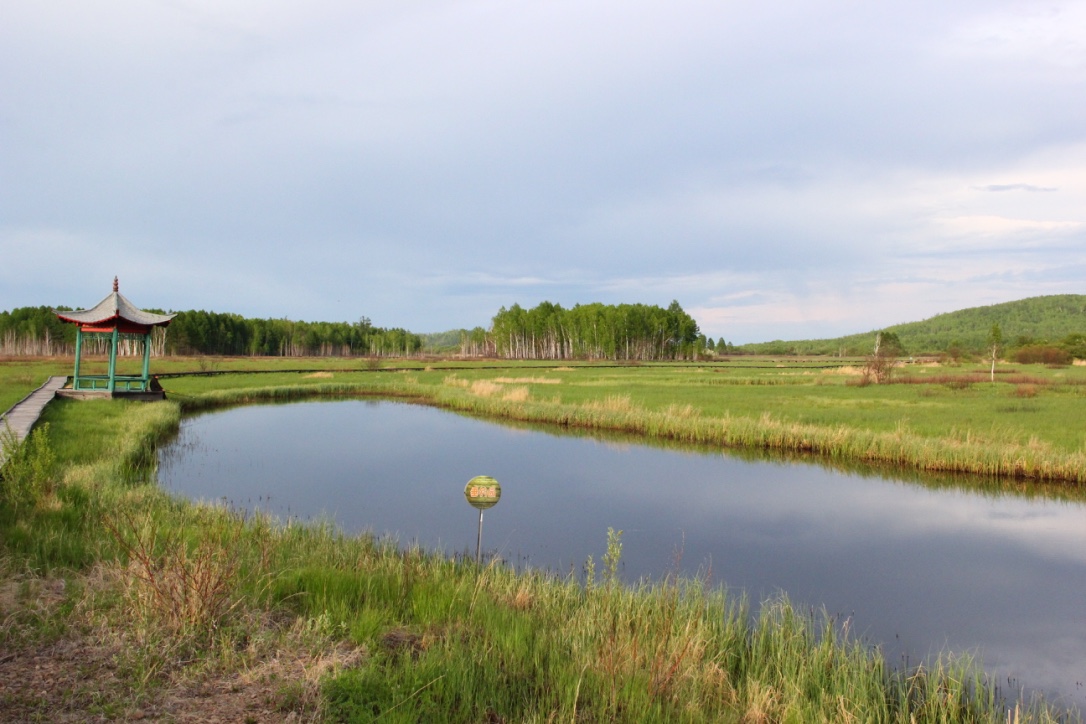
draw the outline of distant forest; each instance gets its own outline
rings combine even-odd
[[[683,310],[676,300],[668,308],[639,304],[606,305],[599,303],[576,305],[569,309],[550,302],[543,302],[528,310],[515,304],[508,309],[502,307],[494,317],[489,331],[479,327],[461,333],[460,355],[468,356],[550,360],[575,359],[608,359],[635,360],[690,359],[705,355],[715,344],[702,335],[695,320]]]
[[[895,334],[902,355],[932,355],[969,356],[983,353],[993,326],[999,326],[1005,351],[1028,348],[1053,347],[1062,349],[1075,358],[1086,359],[1086,295],[1051,295],[1030,298],[1001,304],[978,307],[938,315],[927,320],[889,326],[883,329],[836,338],[792,341],[775,340],[771,342],[742,345],[736,348],[736,352],[752,354],[859,356],[871,354],[877,332]]]
[[[739,354],[862,356],[871,354],[878,334],[892,342],[900,356],[947,355],[957,358],[983,354],[993,327],[999,327],[1005,356],[1056,349],[1071,357],[1086,359],[1086,295],[1051,295],[942,314],[923,321],[890,326],[880,330],[830,339],[769,342],[736,346],[707,338],[676,300],[667,308],[651,305],[593,303],[566,308],[547,301],[527,310],[516,304],[499,310],[489,326],[422,335],[402,329],[376,327],[364,316],[356,322],[308,322],[283,319],[248,319],[236,314],[189,310],[178,313],[165,334],[157,334],[152,349],[154,354],[233,356],[354,356],[401,357],[430,353],[514,359],[601,359],[630,360],[699,359]],[[73,355],[76,326],[60,321],[49,307],[26,307],[0,312],[0,355]],[[92,344],[89,353],[103,352]]]
[[[305,322],[282,319],[248,319],[236,314],[201,311],[180,311],[170,324],[166,333],[154,346],[155,353],[225,356],[405,356],[417,355],[423,347],[422,336],[398,328],[388,329],[373,326],[365,317],[354,323]],[[49,307],[26,307],[0,313],[0,353],[10,355],[49,355],[74,354],[76,325],[60,321]]]
[[[516,304],[495,314],[490,329],[460,330],[425,336],[397,328],[387,329],[374,326],[366,317],[355,323],[304,322],[281,319],[248,319],[236,314],[201,311],[179,312],[164,333],[156,334],[152,349],[157,354],[236,356],[414,356],[426,352],[460,354],[470,357],[497,357],[513,359],[613,359],[647,360],[696,358],[714,350],[716,344],[699,333],[697,323],[675,302],[666,308],[639,304],[608,305],[598,304],[578,305],[569,310],[546,301],[527,311]],[[60,321],[49,307],[26,307],[0,313],[0,355],[57,355],[74,353],[76,326]],[[106,351],[91,344],[90,353]]]

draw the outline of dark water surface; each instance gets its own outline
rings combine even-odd
[[[284,518],[332,518],[343,530],[393,535],[403,542],[474,555],[478,514],[462,497],[466,481],[477,475],[492,475],[503,485],[501,503],[484,514],[483,546],[513,563],[567,573],[604,554],[608,527],[623,531],[623,576],[659,579],[672,571],[703,575],[758,602],[783,590],[796,605],[822,607],[851,620],[851,629],[884,649],[892,665],[906,655],[912,663],[946,650],[972,653],[1012,691],[1019,686],[1043,688],[1062,702],[1082,706],[1086,696],[1086,505],[943,489],[794,462],[750,461],[716,453],[688,452],[508,427],[422,406],[383,401],[342,401],[244,407],[185,419],[178,439],[160,454],[159,480],[167,489],[195,499],[223,500],[239,508],[260,508]]]

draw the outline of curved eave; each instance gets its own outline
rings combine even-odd
[[[65,311],[53,310],[59,319],[85,327],[108,328],[121,327],[123,331],[131,331],[124,328],[140,328],[144,334],[151,327],[168,325],[175,315],[171,314],[165,315],[142,311],[117,291],[108,296],[93,308],[85,310]],[[100,329],[87,331],[102,331]]]

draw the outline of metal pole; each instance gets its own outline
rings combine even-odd
[[[481,544],[483,520],[483,511],[481,508],[479,511],[478,533],[477,540],[476,562],[478,566],[481,561]]]

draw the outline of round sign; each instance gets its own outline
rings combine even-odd
[[[501,486],[494,478],[487,476],[477,476],[468,481],[464,491],[467,501],[475,508],[482,510],[492,507],[499,501],[501,494]]]

